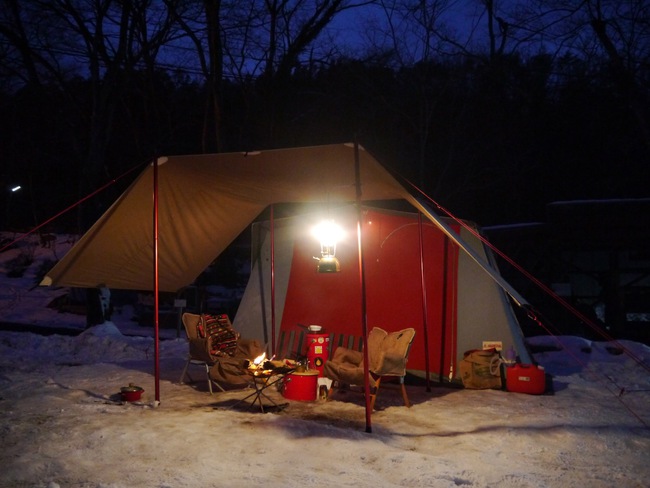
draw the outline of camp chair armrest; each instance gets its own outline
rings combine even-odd
[[[334,351],[331,361],[333,361],[336,363],[347,363],[353,365],[361,365],[363,361],[363,353],[359,351],[340,346]]]

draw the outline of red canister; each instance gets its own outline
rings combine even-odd
[[[283,386],[282,393],[284,397],[292,400],[305,401],[313,401],[317,399],[318,385],[318,381],[319,371],[312,369],[301,372],[294,372],[289,374],[283,378]]]
[[[516,364],[506,368],[506,385],[507,391],[531,394],[543,394],[546,389],[546,379],[545,370],[537,365],[525,364]]]
[[[319,376],[323,376],[324,363],[328,360],[329,350],[329,334],[306,334],[307,346],[307,358],[309,362],[309,367],[318,371]]]

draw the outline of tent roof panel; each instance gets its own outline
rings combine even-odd
[[[241,153],[171,156],[158,159],[158,209],[159,287],[161,291],[175,291],[190,284],[269,204],[289,202],[343,202],[356,200],[355,167],[355,147],[351,144],[331,145]],[[153,288],[153,165],[150,165],[80,240],[77,244],[46,276],[42,284],[84,287],[107,286],[111,288],[145,290]],[[409,199],[408,193],[364,148],[359,148],[359,160],[362,200]]]

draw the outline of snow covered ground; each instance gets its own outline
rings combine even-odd
[[[400,396],[386,392],[379,396],[370,434],[365,432],[365,413],[361,396],[348,393],[333,401],[299,402],[286,400],[273,391],[275,399],[290,404],[279,413],[264,413],[229,407],[249,392],[241,390],[209,395],[205,382],[178,384],[187,351],[185,340],[175,338],[175,331],[166,330],[161,345],[161,404],[154,405],[153,342],[146,329],[131,322],[129,310],[121,310],[111,321],[73,336],[0,331],[0,487],[95,488],[140,487],[303,487],[307,486],[380,487],[646,487],[650,476],[650,348],[639,343],[621,342],[629,356],[610,344],[573,337],[534,337],[528,341],[542,351],[534,356],[553,377],[554,394],[537,396],[490,390],[408,387],[413,408],[400,407]],[[31,290],[40,257],[53,252],[33,245],[36,259],[21,278],[7,278],[8,263],[20,253],[20,248],[0,252],[0,319],[8,322],[83,329],[85,320],[82,316],[59,314],[45,306],[60,290],[38,288]],[[120,388],[133,382],[146,390],[140,402],[124,403],[119,398]],[[192,377],[201,379],[201,370],[192,368]],[[59,242],[58,255],[66,250]]]

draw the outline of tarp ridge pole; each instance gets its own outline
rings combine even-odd
[[[424,246],[422,214],[418,211],[419,250],[419,257],[421,285],[422,303],[423,327],[423,336],[425,360],[425,367],[426,389],[427,393],[431,391],[430,376],[429,351],[428,326],[428,318],[427,295],[424,261],[424,254],[423,250]]]
[[[458,358],[458,296],[459,274],[457,269],[450,275],[448,270],[449,262],[447,260],[447,269],[446,274],[449,278],[444,279],[450,282],[451,296],[450,302],[451,310],[449,321],[451,325],[450,336],[451,334],[449,351],[451,351],[449,373],[448,372],[449,384],[453,381]],[[459,248],[451,246],[447,238],[445,242],[446,248],[446,252],[449,257],[454,263],[458,263],[459,255]],[[506,294],[503,293],[499,295],[506,299]]]
[[[439,383],[443,384],[443,379],[445,363],[445,355],[447,335],[446,335],[448,319],[447,309],[448,287],[447,289],[449,274],[448,266],[449,254],[449,239],[445,234],[444,238],[443,265],[442,306],[441,309],[441,331],[440,348]],[[452,342],[451,355],[453,356],[457,353],[453,348],[453,340]]]
[[[355,139],[354,148],[355,182],[356,190],[357,224],[358,259],[359,267],[359,274],[361,297],[361,321],[363,344],[367,347],[363,347],[364,375],[365,419],[366,417],[366,433],[372,433],[369,371],[368,336],[365,273],[365,269],[363,256],[362,235],[362,216],[361,195],[362,197],[359,151],[359,144]]]
[[[275,298],[275,266],[274,233],[274,205],[271,203],[270,210],[270,242],[271,280],[271,354],[276,355],[276,321]]]
[[[159,206],[158,183],[158,159],[154,157],[153,162],[153,271],[154,314],[154,341],[155,345],[154,354],[155,397],[155,404],[160,403],[160,378],[159,355],[159,265],[158,242],[158,229],[159,217],[158,212]]]

